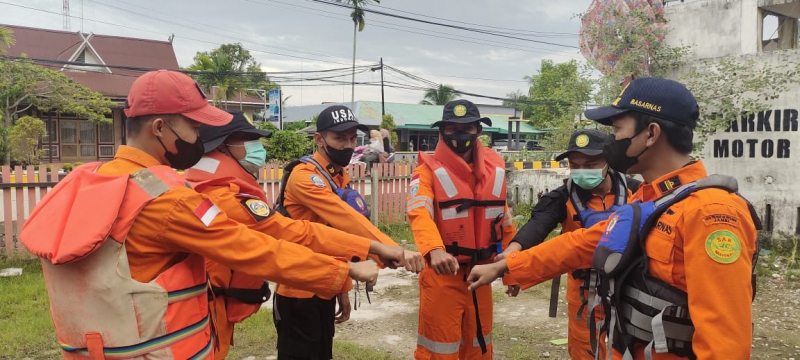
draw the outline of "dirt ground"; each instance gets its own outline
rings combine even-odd
[[[337,338],[386,352],[403,359],[411,359],[416,341],[418,291],[417,276],[402,270],[381,270],[379,281],[371,295],[372,304],[368,304],[362,290],[362,306],[351,314],[351,320],[337,327]],[[509,298],[503,293],[504,288],[498,281],[494,285],[495,308],[493,341],[495,349],[493,359],[569,359],[565,345],[553,345],[551,340],[566,339],[566,304],[563,299],[565,282],[562,278],[562,294],[557,318],[548,318],[549,282],[523,292],[516,298]],[[754,304],[755,332],[752,359],[800,359],[800,283],[777,278],[762,278],[757,298]]]

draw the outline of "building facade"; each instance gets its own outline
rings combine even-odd
[[[786,91],[776,99],[769,100],[769,110],[744,116],[709,138],[701,154],[710,173],[720,173],[734,176],[738,180],[740,192],[754,204],[767,230],[777,239],[785,239],[800,234],[800,183],[795,181],[800,175],[800,169],[796,166],[800,157],[800,134],[798,124],[798,97],[800,93],[800,83],[790,83]],[[753,60],[760,64],[776,67],[800,63],[800,51],[798,47],[798,18],[800,14],[800,1],[782,0],[702,0],[683,3],[673,2],[665,8],[671,31],[665,40],[671,46],[691,46],[693,59],[716,59],[726,57],[743,62]]]

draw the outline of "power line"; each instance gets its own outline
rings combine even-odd
[[[260,50],[249,48],[245,48],[252,52],[288,57],[325,63],[329,63],[341,65],[348,65],[350,64],[331,61],[323,60],[299,56],[274,52]],[[168,36],[164,34],[156,31],[137,28],[109,22],[87,18],[82,19],[88,21],[95,23],[119,27],[128,29],[156,34],[163,36]],[[32,7],[0,1],[1,4],[22,8],[29,10],[62,16],[62,14],[60,13]],[[218,42],[197,39],[185,36],[181,36],[181,39],[218,46]],[[78,16],[69,15],[73,18],[78,18]],[[266,46],[259,44],[257,45]],[[249,40],[245,42],[250,42]]]
[[[577,37],[579,34],[558,32],[550,32],[530,30],[515,29],[488,25],[485,25],[449,19],[402,10],[390,7],[380,4],[373,4],[375,6],[386,9],[409,14],[413,15],[426,17],[434,19],[463,24],[483,27],[511,31],[505,34],[514,34],[521,35],[526,33],[541,34],[547,34],[552,35],[555,37]],[[540,36],[544,38],[548,36]]]
[[[400,15],[388,13],[366,8],[361,8],[365,12],[372,13],[389,17],[438,26],[485,34],[500,37],[554,46],[578,49],[578,46],[567,45],[519,37],[481,29],[472,28],[456,25],[447,24],[436,22]],[[330,2],[323,0],[307,0],[310,1],[338,7],[352,9],[352,7],[344,4]]]
[[[466,36],[452,34],[414,27],[386,22],[377,20],[373,20],[369,23],[375,27],[414,34],[430,37],[445,39],[473,44],[478,44],[487,46],[514,50],[540,54],[549,54],[548,49],[532,47],[529,49],[517,47],[520,45],[503,42],[494,41],[490,43],[484,42],[489,40]],[[348,16],[331,16],[331,13],[315,8],[274,0],[265,0],[267,1],[292,7],[291,9],[277,5],[269,5],[253,0],[242,0],[264,6],[283,8],[298,12],[341,21],[353,22]],[[298,10],[297,8],[312,10],[313,12]],[[441,36],[443,35],[459,36],[457,37]],[[418,30],[423,32],[413,31],[408,29]],[[543,51],[536,51],[530,49],[542,50]],[[399,26],[404,28],[398,28],[393,26]],[[466,39],[476,40],[470,41]]]
[[[108,4],[95,0],[87,0],[93,3],[139,16],[182,27],[197,31],[203,33],[217,36],[221,38],[237,40],[246,43],[250,43],[269,48],[273,48],[286,51],[309,54],[311,53],[299,50],[295,50],[272,45],[267,45],[255,42],[249,39],[236,37],[210,32],[202,28],[184,24],[169,20],[152,16],[152,15],[145,14],[113,5]],[[315,61],[320,61],[320,60],[284,54],[275,53],[273,54],[293,57],[303,59],[307,59]],[[342,63],[331,61],[322,61],[325,62],[334,63],[342,65],[347,65],[346,63]],[[197,23],[204,26],[208,26],[207,24],[203,24]],[[319,54],[311,54],[315,56]],[[245,36],[249,35],[241,34]]]
[[[279,75],[292,74],[305,74],[326,73],[338,71],[347,71],[340,75],[331,76],[334,77],[339,77],[351,74],[352,68],[342,68],[318,70],[301,71],[271,72],[222,72],[198,71],[179,69],[166,69],[169,70],[178,71],[190,75],[240,75],[244,76],[255,75],[265,75],[271,78],[275,74],[277,74],[276,78],[290,78]],[[93,67],[115,69],[133,71],[142,73],[162,69],[119,65],[101,64],[93,64],[60,60],[56,60],[7,55],[0,55],[0,58],[15,60],[28,60],[39,63],[43,63],[59,65],[70,65],[84,67]],[[356,66],[357,73],[362,73],[370,70],[374,65]]]

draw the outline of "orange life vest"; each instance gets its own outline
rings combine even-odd
[[[497,252],[497,245],[502,239],[503,230],[501,226],[510,224],[511,220],[505,212],[506,197],[505,164],[497,153],[476,143],[474,150],[473,165],[468,164],[441,141],[433,155],[419,153],[419,163],[428,165],[434,175],[434,220],[442,237],[447,252],[455,256],[461,264],[477,264],[489,262]],[[470,176],[475,176],[476,180],[474,187],[469,185]]]
[[[77,168],[43,197],[21,229],[20,240],[29,251],[41,259],[55,329],[64,359],[208,359],[212,358],[213,340],[209,323],[205,266],[203,257],[190,254],[182,261],[172,266],[148,284],[132,280],[125,245],[126,237],[137,215],[147,203],[173,188],[185,186],[182,177],[166,166],[150,167],[125,176],[102,175],[94,172],[102,163],[90,163]]]
[[[239,323],[258,312],[262,303],[269,299],[269,290],[267,282],[263,279],[243,274],[220,264],[209,262],[207,264],[207,270],[212,281],[212,290],[217,301],[224,302],[227,320],[232,323]],[[237,197],[258,199],[266,203],[266,195],[252,176],[230,157],[221,153],[209,153],[197,164],[186,171],[186,177],[197,191],[202,192],[205,187],[227,186],[234,183],[241,190]]]

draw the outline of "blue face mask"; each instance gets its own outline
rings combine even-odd
[[[254,140],[250,141],[243,142],[243,144],[247,155],[242,160],[238,160],[241,166],[251,174],[256,175],[259,169],[263,167],[266,163],[267,152],[260,140]]]
[[[591,190],[595,188],[601,184],[605,178],[603,174],[604,167],[600,169],[578,169],[570,170],[570,175],[573,182],[580,187],[586,190]]]

